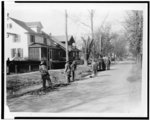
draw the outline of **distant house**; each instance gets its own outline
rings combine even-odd
[[[68,36],[68,45],[69,53],[69,57],[71,60],[74,59],[79,59],[79,54],[80,50],[76,47],[75,42],[75,40],[73,36]],[[65,45],[66,41],[66,36],[54,36],[56,39]]]
[[[48,66],[50,67],[52,62],[55,63],[61,62],[65,62],[65,55],[66,57],[65,48],[65,44],[61,42],[54,37],[50,35],[49,35],[43,31],[42,30],[43,26],[42,26],[41,22],[26,22],[10,17],[8,17],[7,20],[7,29],[6,31],[7,37],[5,42],[6,44],[5,48],[6,52],[6,56],[5,58],[10,60],[17,61],[27,61],[25,60],[34,61],[39,61],[43,60],[47,61]],[[70,53],[75,50],[74,48],[70,47],[69,48]]]

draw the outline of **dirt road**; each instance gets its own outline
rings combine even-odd
[[[98,73],[97,77],[91,78],[86,78],[82,80],[78,81],[76,81],[67,86],[59,88],[53,91],[49,92],[44,95],[27,95],[29,94],[19,97],[10,99],[7,101],[10,109],[10,111],[17,112],[85,112],[83,113],[90,112],[109,112],[118,112],[123,113],[134,112],[138,110],[138,105],[140,105],[141,87],[141,82],[140,78],[134,77],[131,71],[132,67],[132,63],[118,63],[120,64],[112,65],[111,70],[100,72]]]

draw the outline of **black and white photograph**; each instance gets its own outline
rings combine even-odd
[[[23,3],[11,1],[4,2],[5,15],[4,19],[5,27],[4,52],[5,79],[4,80],[5,84],[4,89],[5,97],[5,118],[24,117],[32,116],[41,117],[147,117],[148,95],[148,86],[147,69],[148,65],[147,61],[148,27],[148,3],[141,3],[76,3]]]

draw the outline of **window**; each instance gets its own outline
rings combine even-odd
[[[23,49],[22,48],[18,48],[18,57],[23,57]]]
[[[75,52],[73,52],[73,57],[75,57]]]
[[[35,36],[34,35],[30,35],[30,42],[33,43],[35,42]]]
[[[16,48],[12,48],[14,49],[11,49],[11,56],[12,58],[15,57],[16,53]]]
[[[10,23],[8,23],[7,26],[8,29],[11,29],[12,28],[12,24]]]
[[[13,41],[15,42],[19,42],[20,40],[20,35],[15,35],[17,34],[13,35]]]
[[[44,44],[47,44],[47,40],[48,39],[44,38]]]
[[[11,55],[12,59],[14,57],[23,57],[23,49],[21,48],[15,48],[11,49]]]
[[[59,51],[59,57],[62,57],[62,53],[63,52]]]

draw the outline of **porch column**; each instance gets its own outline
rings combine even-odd
[[[19,66],[15,65],[15,73],[18,73],[18,67]]]
[[[50,69],[52,69],[52,65],[53,57],[53,52],[51,47],[50,52]]]
[[[48,46],[47,49],[47,64],[49,70],[49,63],[48,52]]]
[[[29,63],[29,72],[31,72],[31,65]]]
[[[41,48],[39,48],[39,59],[41,62]]]

